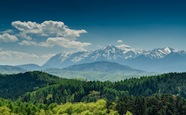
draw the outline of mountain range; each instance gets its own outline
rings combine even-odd
[[[117,46],[109,45],[103,48],[95,50],[89,51],[67,52],[57,54],[49,59],[44,65],[40,66],[33,64],[28,64],[15,66],[3,65],[0,66],[0,74],[9,74],[22,73],[28,71],[33,71],[37,70],[46,72],[55,75],[62,77],[69,78],[81,78],[89,80],[103,80],[101,81],[109,80],[113,81],[128,78],[132,76],[151,75],[155,73],[174,72],[181,72],[186,71],[186,52],[182,50],[179,50],[167,47],[165,48],[158,48],[151,50],[146,50],[136,49],[124,44],[123,45]],[[115,78],[111,78],[111,76],[115,76]]]
[[[43,66],[45,68],[63,68],[77,64],[89,63],[99,61],[105,61],[116,62],[116,63],[132,67],[133,68],[142,70],[150,72],[181,72],[186,71],[186,52],[182,50],[175,49],[167,47],[163,48],[159,48],[151,50],[146,50],[136,49],[124,44],[119,46],[110,45],[100,49],[91,51],[68,52],[66,52],[57,54],[48,60]]]

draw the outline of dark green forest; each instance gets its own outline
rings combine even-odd
[[[4,115],[14,114],[23,115],[50,115],[57,114],[71,115],[71,114],[75,115],[79,114],[84,115],[104,115],[108,114],[113,115],[121,115],[125,114],[130,115],[130,114],[137,115],[182,115],[186,114],[186,73],[171,73],[153,76],[146,76],[138,78],[132,78],[121,81],[114,82],[104,81],[106,82],[94,81],[90,81],[74,79],[69,79],[61,78],[42,72],[37,71],[33,72],[29,72],[17,74],[7,75],[0,75],[0,112]]]

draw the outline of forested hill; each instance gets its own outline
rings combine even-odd
[[[79,114],[113,114],[117,115],[119,114],[123,115],[128,111],[129,115],[131,111],[134,115],[155,114],[186,114],[186,100],[183,98],[186,98],[186,73],[171,73],[154,76],[128,79],[123,81],[113,82],[105,81],[107,82],[93,81],[84,81],[72,79],[67,79],[61,78],[54,76],[41,72],[36,71],[34,72],[28,72],[19,74],[7,75],[0,75],[0,97],[8,99],[12,99],[10,100],[0,99],[0,113],[3,112],[11,113],[36,115],[41,114],[43,115],[48,114],[48,115],[65,113],[70,114],[74,113]],[[80,109],[80,106],[84,106],[84,109]]]
[[[17,98],[22,95],[26,93],[26,92],[33,91],[37,89],[51,84],[56,83],[61,79],[55,76],[50,75],[42,72],[38,72],[37,71],[33,72],[29,72],[17,74],[7,75],[0,75],[0,97],[13,99]]]
[[[95,101],[102,98],[113,101],[117,99],[118,97],[122,97],[123,95],[144,96],[149,96],[155,94],[170,94],[179,95],[185,98],[186,98],[186,93],[185,95],[186,89],[186,73],[168,73],[170,74],[165,74],[157,76],[145,77],[140,78],[140,79],[136,78],[132,78],[127,80],[112,83],[112,82],[87,81],[82,81],[74,80],[73,82],[66,80],[69,82],[65,82],[41,88],[33,92],[28,93],[21,97],[25,101],[39,102],[46,103],[58,102],[56,103],[73,102],[77,102],[81,101],[86,102]]]
[[[0,75],[0,97],[14,99],[20,97],[25,101],[29,101],[47,103],[51,103],[55,102],[59,103],[64,102],[74,102],[85,101],[89,102],[104,98],[108,100],[114,100],[119,97],[123,95],[143,96],[147,96],[159,93],[160,94],[172,94],[179,95],[186,98],[186,73],[171,73],[154,76],[137,78],[133,78],[122,81],[117,82],[113,82],[105,81],[107,82],[91,81],[83,81],[72,79],[65,79],[54,76],[41,72],[36,71],[34,72],[28,72],[19,74],[7,75]]]

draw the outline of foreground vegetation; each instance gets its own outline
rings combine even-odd
[[[125,114],[130,115],[134,114],[135,115],[182,115],[186,114],[186,100],[178,96],[172,95],[155,95],[153,96],[143,97],[139,96],[135,97],[131,96],[126,96],[119,98],[116,102],[112,102],[108,101],[102,99],[95,102],[91,102],[87,103],[83,102],[73,103],[68,102],[63,104],[58,104],[54,103],[48,104],[42,104],[38,103],[34,104],[31,102],[21,102],[20,100],[14,101],[14,102],[10,100],[0,99],[0,113],[3,115],[34,115],[62,115],[60,114],[67,115],[121,115]]]
[[[87,114],[93,114],[97,115],[108,114],[114,115],[115,113],[116,115],[119,113],[115,110],[112,110],[112,108],[106,108],[106,101],[104,100],[98,100],[97,102],[85,103],[77,103],[71,104],[73,103],[67,103],[58,105],[55,103],[50,104],[50,105],[36,103],[38,104],[36,104],[17,101],[13,102],[9,100],[0,99],[0,105],[1,105],[0,109],[0,113],[9,115],[10,114],[27,115],[25,114],[32,115],[58,115],[62,114],[66,115],[71,114],[77,115],[78,114],[86,115]]]
[[[98,115],[110,114],[111,115],[121,115],[126,114],[143,115],[148,114],[153,115],[157,115],[174,114],[181,115],[186,114],[186,73],[172,73],[149,77],[133,78],[122,81],[114,82],[87,81],[72,79],[68,79],[60,78],[41,72],[27,72],[19,74],[11,75],[0,75],[0,97],[2,97],[0,100],[0,113],[5,114],[14,114],[23,115],[27,114],[32,115],[40,115],[65,114],[69,114],[77,115],[75,114],[89,115],[93,114]]]

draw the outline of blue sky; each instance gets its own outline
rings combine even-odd
[[[1,0],[0,5],[0,64],[5,64],[16,65],[28,63],[36,63],[41,65],[49,58],[55,54],[65,51],[74,50],[80,50],[84,49],[88,50],[97,49],[105,46],[109,44],[119,45],[124,43],[136,48],[145,49],[150,49],[162,47],[171,47],[186,50],[186,2],[183,0],[49,0],[45,1],[41,0]],[[122,40],[123,42],[118,43],[117,40]]]

